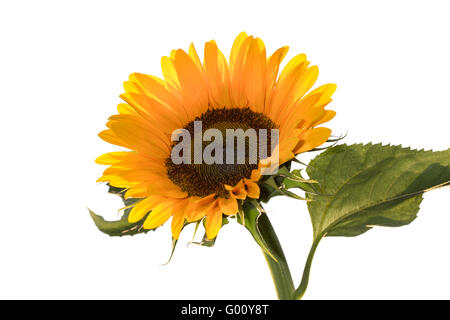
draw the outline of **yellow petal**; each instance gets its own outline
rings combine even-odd
[[[133,108],[129,105],[125,103],[120,103],[119,105],[118,103],[117,109],[120,114],[134,114],[135,112]]]
[[[319,121],[314,123],[313,125],[316,126],[322,124],[331,120],[336,114],[336,112],[332,110],[326,110],[324,115],[323,116]]]
[[[132,188],[128,189],[124,195],[125,200],[126,199],[131,198],[142,198],[148,196],[148,193],[147,188],[143,187],[139,187],[141,188]]]
[[[276,81],[279,69],[279,66],[286,55],[289,49],[290,48],[286,46],[279,49],[272,54],[269,58],[267,62],[266,79],[266,101],[268,101],[271,93]]]
[[[218,108],[225,107],[231,107],[230,97],[229,94],[230,78],[228,65],[226,59],[217,47],[216,43],[213,41],[205,43],[204,58],[205,70],[207,78],[209,90],[210,90],[210,101],[212,105]]]
[[[191,120],[188,115],[181,101],[167,88],[167,84],[163,80],[153,76],[138,73],[134,73],[130,75],[130,79],[137,82],[148,96],[155,99],[166,109],[171,109],[174,114],[172,115],[178,118],[182,123],[186,123]]]
[[[181,231],[184,225],[184,219],[185,221],[184,213],[181,206],[176,206],[174,214],[172,218],[171,228],[172,234],[173,239],[178,239]]]
[[[294,97],[295,102],[296,101],[305,95],[306,92],[309,91],[316,81],[318,77],[319,71],[317,66],[313,66],[309,68],[308,68],[302,76],[299,81],[300,85],[297,88],[296,93]]]
[[[277,123],[280,115],[285,115],[288,108],[300,98],[300,96],[298,93],[299,89],[302,85],[300,80],[306,71],[309,63],[310,62],[304,61],[302,63],[297,65],[293,70],[286,74],[282,72],[271,97],[269,102],[270,118]],[[284,75],[284,79],[280,77]]]
[[[104,130],[99,133],[98,136],[105,141],[110,143],[116,145],[124,147],[131,149],[131,147],[120,138],[110,129],[106,129],[108,130]]]
[[[180,86],[177,73],[174,64],[173,60],[170,58],[165,56],[161,58],[161,65],[164,78],[166,81],[176,88],[180,88]]]
[[[144,199],[139,202],[132,208],[130,213],[128,217],[128,222],[130,223],[134,223],[139,221],[140,220],[151,210],[152,206],[155,206],[158,200],[162,201],[160,200],[162,199],[158,198],[149,197]]]
[[[149,139],[148,132],[138,130],[134,127],[127,126],[122,122],[117,121],[112,124],[111,128],[116,135],[122,140],[126,142],[127,146],[130,146],[130,149],[135,150],[142,153],[154,157],[163,158],[168,158],[170,155],[170,151],[169,147],[165,144],[161,143],[155,139]]]
[[[281,83],[285,81],[289,74],[290,74],[296,69],[300,66],[307,62],[307,58],[305,54],[298,54],[288,62],[286,66],[283,69],[281,73],[279,78],[278,83]]]
[[[192,43],[191,42],[188,53],[189,55],[192,59],[199,69],[202,69],[202,65],[199,57],[195,48],[194,44]]]
[[[255,182],[259,181],[259,180],[261,176],[261,168],[256,169],[252,170],[251,176],[251,180],[255,181]]]
[[[302,139],[302,143],[298,146],[294,152],[297,154],[303,152],[308,151],[317,147],[321,145],[325,142],[327,141],[331,134],[331,130],[327,128],[321,127],[317,128],[315,128],[307,131],[307,132]]]
[[[215,203],[215,193],[203,198],[197,197],[191,197],[189,202],[185,211],[186,213],[186,220],[190,222],[197,221],[203,218],[208,213],[211,208]]]
[[[190,102],[190,109],[188,110],[193,119],[207,109],[208,105],[208,92],[202,72],[195,64],[189,55],[179,48],[176,53],[174,64],[178,75],[179,82],[183,90],[184,98]]]
[[[322,106],[329,102],[331,100],[331,96],[333,95],[337,88],[336,84],[330,83],[321,86],[313,90],[309,93],[303,98],[305,99],[312,95],[318,94],[322,95],[319,101],[317,101],[317,106]]]
[[[217,204],[211,209],[206,218],[205,225],[205,229],[207,238],[210,239],[214,239],[217,235],[222,225],[222,212],[220,208]]]
[[[247,195],[243,181],[244,180],[240,180],[234,187],[228,185],[224,185],[225,189],[229,191],[231,196],[237,199],[245,199]]]
[[[232,46],[231,52],[230,55],[230,68],[231,72],[234,72],[234,69],[236,61],[238,55],[242,45],[244,42],[248,37],[248,36],[245,32],[241,32],[236,38]]]
[[[173,210],[173,203],[171,202],[165,202],[160,204],[153,208],[151,212],[145,220],[143,225],[144,229],[154,229],[161,226],[163,224],[172,216]]]
[[[148,190],[150,194],[165,196],[170,198],[179,199],[187,197],[187,193],[182,191],[179,187],[175,185],[168,179],[163,179],[159,181],[153,181],[151,185],[149,185]]]
[[[153,126],[158,125],[158,128],[164,128],[165,132],[170,133],[174,130],[178,128],[183,124],[180,120],[178,115],[176,111],[159,102],[155,99],[146,95],[141,94],[129,93],[126,93],[119,96],[134,108],[134,110],[148,123]]]
[[[247,98],[244,91],[244,73],[245,63],[248,51],[250,44],[254,41],[252,36],[246,38],[240,46],[235,59],[233,60],[230,59],[230,71],[231,79],[230,88],[231,96],[233,107],[242,108],[247,106]]]
[[[120,162],[125,157],[128,152],[111,152],[102,155],[98,157],[95,161],[98,164],[110,165],[113,164]]]
[[[246,190],[248,197],[256,199],[258,199],[260,194],[260,190],[258,184],[253,181],[248,179],[244,179],[244,183],[246,188]]]
[[[264,112],[266,76],[266,52],[264,44],[261,39],[255,38],[250,44],[245,62],[243,78],[244,76],[244,91],[248,101],[249,107],[256,112]]]
[[[227,199],[223,198],[219,198],[219,204],[222,211],[222,213],[226,214],[227,215],[233,215],[237,213],[238,211],[238,203],[236,199],[231,197]]]

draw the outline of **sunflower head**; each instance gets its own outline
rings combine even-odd
[[[120,96],[125,102],[118,105],[118,114],[110,116],[106,129],[98,135],[107,142],[123,147],[129,150],[104,154],[97,159],[98,164],[110,165],[98,181],[107,182],[112,186],[126,190],[124,197],[142,199],[134,203],[128,217],[130,224],[144,219],[143,229],[155,229],[171,218],[172,235],[176,240],[185,224],[204,220],[207,239],[214,239],[222,225],[223,217],[236,215],[246,199],[260,199],[260,188],[258,184],[265,169],[275,163],[282,164],[292,160],[296,154],[311,150],[327,141],[331,133],[330,129],[318,126],[334,117],[336,112],[324,109],[335,90],[335,84],[327,84],[310,91],[318,76],[318,68],[310,65],[304,54],[297,55],[279,72],[280,64],[288,51],[287,47],[280,48],[267,58],[263,41],[241,32],[234,42],[228,62],[213,40],[205,44],[203,63],[192,44],[187,52],[180,49],[172,51],[171,55],[161,60],[164,79],[137,73],[132,74],[124,84],[125,93]],[[241,138],[244,154],[238,147]],[[248,151],[251,145],[257,145],[253,152]],[[180,145],[180,136],[185,144]],[[242,134],[232,136],[230,132]],[[209,157],[202,158],[206,153]]]

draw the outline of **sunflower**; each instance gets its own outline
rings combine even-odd
[[[263,159],[258,159],[258,164],[238,164],[230,166],[215,164],[175,164],[171,159],[171,152],[174,144],[171,138],[174,131],[181,128],[193,132],[194,121],[202,121],[203,129],[214,128],[221,130],[233,128],[279,129],[278,152],[280,165],[292,159],[295,155],[312,149],[324,143],[332,133],[330,129],[317,126],[334,118],[335,112],[323,108],[329,103],[336,88],[335,84],[326,84],[308,93],[318,77],[318,66],[311,66],[304,53],[297,55],[279,72],[280,64],[288,51],[288,47],[279,48],[268,59],[263,41],[243,32],[235,39],[228,62],[214,41],[206,42],[202,63],[192,43],[187,53],[181,49],[175,50],[161,61],[164,80],[150,75],[133,73],[124,84],[125,93],[120,96],[125,102],[118,105],[118,114],[109,117],[107,128],[98,135],[105,141],[123,147],[129,150],[107,153],[96,159],[97,163],[109,166],[98,181],[107,182],[112,186],[126,189],[125,198],[141,198],[131,209],[128,219],[130,223],[140,221],[146,216],[143,229],[155,229],[170,219],[173,238],[178,239],[184,224],[204,220],[206,236],[213,240],[222,226],[223,215],[234,215],[238,213],[240,203],[247,198],[259,199],[259,184]]]

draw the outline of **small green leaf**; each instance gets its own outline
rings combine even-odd
[[[349,146],[344,144],[329,149],[321,154],[311,161],[307,168],[307,172],[310,178],[319,182],[319,194],[306,194],[309,199],[308,208],[311,218],[314,234],[314,241],[305,268],[301,285],[296,291],[296,298],[301,297],[306,289],[313,256],[319,242],[324,236],[357,236],[376,226],[398,227],[408,224],[416,218],[423,192],[448,185],[450,181],[450,149],[439,152],[413,150],[399,146],[384,146],[380,144],[358,144]]]

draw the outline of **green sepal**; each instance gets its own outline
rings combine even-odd
[[[213,247],[215,245],[216,239],[217,237],[213,239],[211,239],[207,238],[206,233],[205,233],[201,241],[199,242],[190,242],[190,244],[193,244],[208,247]]]
[[[210,239],[206,236],[206,232],[200,242],[197,242],[191,241],[190,244],[194,244],[207,247],[213,247],[215,244],[217,237],[213,238],[215,239]],[[225,225],[229,223],[228,218],[227,216],[223,215],[222,218],[222,227]],[[196,231],[200,222],[198,222],[195,229]],[[204,226],[205,223],[205,219],[202,220]]]
[[[172,247],[170,255],[168,261],[162,265],[164,266],[170,263],[172,259],[178,243],[178,239],[176,239],[172,237]]]
[[[115,187],[107,183],[108,189],[108,193],[110,193],[115,194],[119,196],[123,199],[124,199],[124,195],[127,189],[125,188],[121,188]]]
[[[290,189],[299,189],[307,193],[311,193],[315,194],[320,187],[318,185],[316,180],[306,179],[301,175],[301,170],[289,170],[290,166],[281,166],[277,173],[264,179],[259,183],[260,191],[260,200],[266,204],[271,198],[282,195],[301,200],[307,200],[307,199],[289,190]]]
[[[301,170],[297,169],[291,171],[290,174],[300,179],[285,179],[283,182],[285,190],[286,189],[292,189],[297,188],[302,190],[306,193],[316,194],[318,193],[320,189],[320,185],[316,181],[303,178],[302,173],[301,175]]]
[[[256,200],[246,200],[242,205],[242,209],[244,213],[244,221],[242,220],[241,215],[237,215],[237,221],[246,228],[263,251],[266,254],[270,257],[275,261],[278,261],[278,257],[276,253],[272,251],[264,239],[261,232],[261,228],[260,217],[266,214],[264,210]]]
[[[108,184],[108,192],[120,196],[125,206],[124,212],[122,216],[119,220],[111,221],[107,221],[101,216],[96,214],[92,210],[88,209],[91,216],[95,224],[100,231],[111,236],[121,236],[130,235],[130,236],[138,234],[156,230],[156,229],[149,230],[143,228],[143,224],[145,220],[150,212],[147,213],[142,219],[137,222],[133,223],[128,223],[128,217],[131,211],[131,206],[141,200],[143,199],[138,198],[131,198],[125,199],[124,196],[126,189],[120,188],[115,187]]]
[[[143,219],[135,223],[128,223],[128,216],[131,209],[126,209],[123,215],[120,220],[113,221],[109,221],[105,220],[102,216],[95,214],[92,210],[88,209],[91,216],[95,224],[100,231],[111,236],[123,236],[128,235],[130,236],[142,233],[146,233],[149,231],[153,231],[156,229],[149,230],[143,228],[143,224],[145,220],[149,213],[146,214]]]
[[[264,177],[264,175],[262,179],[259,183],[260,192],[260,196],[259,200],[266,203],[272,198],[278,196],[283,195],[283,192],[280,191],[280,187],[285,179],[285,177],[275,175]],[[278,173],[289,173],[290,166],[283,165],[278,169]]]

